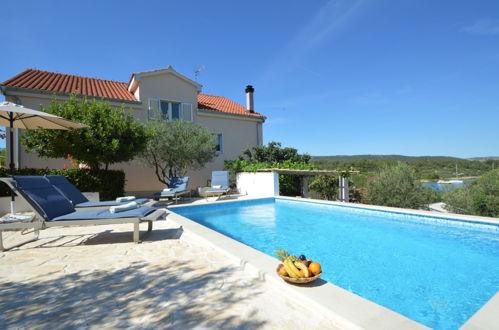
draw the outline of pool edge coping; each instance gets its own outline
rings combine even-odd
[[[327,314],[329,319],[341,328],[356,329],[401,329],[429,329],[426,326],[396,312],[326,281],[320,286],[309,285],[305,286],[291,285],[286,283],[278,277],[275,270],[278,264],[279,260],[187,218],[174,212],[174,208],[181,208],[189,205],[169,207],[168,219],[182,227],[185,232],[181,235],[193,236],[210,245],[230,257],[246,270],[253,272],[261,279],[272,283],[293,296],[307,308],[313,306]],[[244,201],[272,198],[273,196],[250,199]],[[230,202],[238,202],[234,201],[219,201],[215,203]]]
[[[432,211],[409,209],[374,205],[357,203],[341,202],[304,198],[300,198],[284,196],[274,196],[265,198],[273,198],[314,203],[339,206],[349,208],[359,208],[369,210],[387,212],[401,214],[416,215],[428,217],[439,218],[445,220],[456,220],[464,222],[499,225],[499,219],[488,217],[450,213],[440,213]]]
[[[487,302],[474,314],[462,325],[460,329],[465,330],[479,330],[494,329],[499,324],[499,319],[497,311],[499,310],[499,292],[498,292]]]

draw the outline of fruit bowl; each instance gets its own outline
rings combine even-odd
[[[278,271],[279,269],[279,265],[278,268],[276,270],[277,275],[285,281],[291,283],[300,284],[305,283],[309,283],[321,277],[322,273],[320,273],[312,277],[293,278],[291,277],[280,275]]]

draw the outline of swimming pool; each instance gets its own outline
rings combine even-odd
[[[256,200],[174,208],[175,212],[274,257],[276,248],[286,249],[293,254],[303,254],[322,263],[324,271],[323,278],[332,283],[428,326],[439,329],[454,329],[461,325],[499,290],[499,225],[472,223],[427,216],[418,216],[402,213],[381,211],[288,199],[270,198]]]

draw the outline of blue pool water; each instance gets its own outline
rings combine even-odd
[[[302,254],[321,263],[323,268],[323,279],[406,316],[427,326],[438,329],[457,329],[499,290],[499,226],[476,223],[472,224],[464,222],[392,212],[386,212],[302,201],[269,198],[258,200],[176,208],[171,210],[197,222],[274,257],[276,248],[286,249],[291,254]]]

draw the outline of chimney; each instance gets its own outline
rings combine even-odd
[[[251,113],[254,113],[254,103],[253,96],[254,90],[253,86],[249,85],[245,88],[246,96],[247,111]]]

